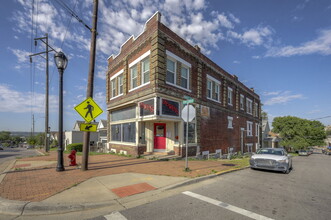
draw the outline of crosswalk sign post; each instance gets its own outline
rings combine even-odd
[[[98,116],[103,113],[103,111],[96,103],[92,98],[88,98],[74,108],[81,116],[85,121],[89,123],[90,122],[96,118]]]

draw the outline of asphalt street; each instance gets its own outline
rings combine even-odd
[[[186,191],[170,197],[118,212],[113,212],[94,219],[126,219],[130,220],[135,219],[173,219],[272,219],[330,219],[331,213],[330,205],[331,203],[331,156],[319,154],[314,154],[307,157],[297,157],[293,158],[293,165],[294,169],[288,174],[279,173],[267,171],[261,171],[248,169],[224,175],[216,178],[208,184],[190,191]]]
[[[3,171],[9,162],[16,159],[18,157],[26,157],[38,155],[40,154],[35,150],[34,149],[18,148],[11,148],[3,147],[4,150],[0,150],[0,173],[3,172]],[[2,168],[4,169],[1,169]]]

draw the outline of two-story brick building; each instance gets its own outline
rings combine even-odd
[[[144,30],[137,38],[131,37],[121,46],[119,55],[108,57],[107,88],[108,135],[108,149],[118,152],[124,152],[134,155],[140,155],[146,152],[150,153],[157,152],[174,153],[178,155],[185,155],[185,133],[186,127],[184,122],[181,118],[181,111],[184,107],[182,103],[187,97],[191,97],[195,100],[193,104],[196,110],[196,117],[189,125],[189,155],[195,155],[205,151],[212,153],[220,149],[222,153],[255,151],[259,145],[260,99],[258,95],[239,81],[237,77],[228,73],[200,52],[199,46],[192,46],[167,27],[161,23],[161,15],[158,11],[146,22]]]

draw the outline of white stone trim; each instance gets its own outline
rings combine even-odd
[[[145,58],[150,55],[150,50],[146,52],[135,60],[129,64],[129,68],[130,68]]]

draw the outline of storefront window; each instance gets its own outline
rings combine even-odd
[[[135,135],[136,133],[135,122],[129,122],[131,123],[126,123],[122,124],[123,134],[123,142],[135,142]]]
[[[150,99],[152,100],[149,100],[142,102],[139,103],[140,112],[140,116],[143,116],[154,115],[154,99]]]
[[[122,120],[131,119],[136,117],[136,108],[135,106],[131,106],[123,109],[117,110],[111,112],[111,121],[117,121]]]
[[[196,136],[195,133],[196,133],[195,130],[195,122],[190,122],[188,125],[188,143],[196,143],[195,136]],[[184,123],[184,145],[186,142],[186,127],[187,127],[186,123]]]
[[[162,99],[162,115],[177,116],[179,116],[179,103],[177,102],[164,99]]]
[[[118,125],[111,125],[111,140],[114,141],[121,141],[121,124],[116,124]]]
[[[146,126],[145,122],[141,122],[140,134],[139,141],[140,144],[146,144],[145,131],[145,124]]]

